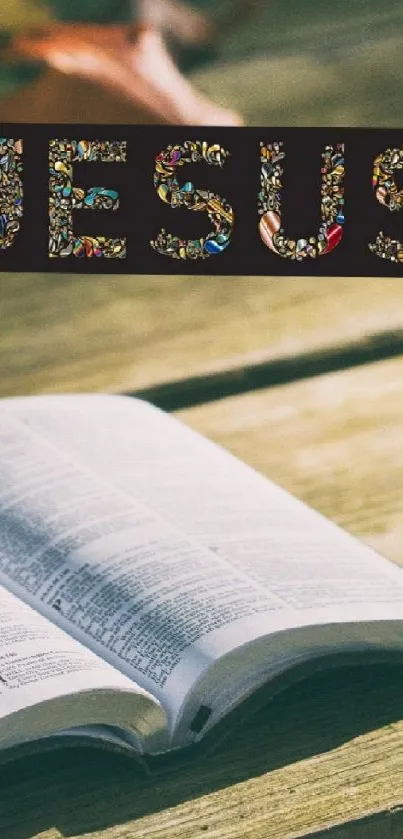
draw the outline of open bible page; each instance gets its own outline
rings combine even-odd
[[[267,587],[286,604],[299,612],[310,610],[371,603],[378,604],[386,618],[389,608],[395,603],[402,617],[403,591],[403,572],[391,563],[225,451],[163,412],[139,400],[116,396],[85,395],[31,400],[14,400],[15,409],[33,429],[50,436],[126,493],[142,501],[152,509],[262,586]],[[74,435],[70,430],[74,422]]]
[[[58,453],[55,467],[60,475],[61,462],[77,459],[70,483],[59,477],[71,521],[82,510],[71,535],[56,537],[69,569],[58,615],[85,633],[86,642],[106,644],[124,668],[128,661],[137,680],[169,705],[173,723],[189,688],[217,658],[243,644],[281,630],[331,623],[378,622],[373,643],[403,646],[401,623],[403,612],[403,573],[397,568],[213,444],[155,408],[137,400],[99,395],[6,400],[2,414],[15,417],[45,450],[51,440]],[[36,589],[35,596],[54,610],[55,586]],[[42,546],[40,568],[47,568],[47,551]],[[25,519],[32,520],[32,501],[24,509]],[[388,632],[382,631],[382,621],[389,621]],[[359,642],[359,635],[351,633],[351,641]],[[89,527],[80,521],[82,511]]]
[[[6,748],[26,739],[37,736],[40,729],[46,734],[54,731],[55,716],[52,710],[55,700],[73,699],[79,695],[101,693],[105,700],[105,692],[125,693],[133,698],[133,687],[129,679],[116,670],[0,585],[0,748]],[[83,721],[91,717],[84,705],[81,713],[77,703],[73,717],[81,716]],[[62,726],[69,723],[68,718],[60,721]],[[108,720],[100,716],[99,723]],[[18,712],[24,712],[24,716],[18,716]],[[42,711],[39,707],[46,703]]]
[[[116,487],[108,479],[107,470],[101,475],[67,451],[63,441],[49,440],[52,435],[2,407],[0,430],[0,580],[5,586],[158,699],[166,710],[172,726],[190,688],[216,658],[214,650],[204,650],[201,644],[203,637],[244,618],[284,610],[282,599],[261,589],[258,584],[168,523],[145,505]]]

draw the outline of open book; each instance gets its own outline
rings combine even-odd
[[[263,690],[302,673],[305,665],[331,665],[339,659],[369,661],[392,657],[403,663],[403,571],[211,442],[167,414],[138,399],[101,395],[26,397],[0,400],[0,755],[8,756],[25,747],[84,737],[145,757],[160,755],[213,739],[221,726]]]

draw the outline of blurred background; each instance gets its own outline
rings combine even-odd
[[[403,22],[403,6],[399,0],[337,0],[286,0],[218,0],[196,0],[191,9],[197,16],[186,21],[191,33],[177,35],[189,7],[180,5],[177,16],[167,22],[161,12],[163,33],[176,60],[198,91],[205,93],[218,104],[239,112],[248,125],[323,125],[400,126],[403,99],[401,75],[401,33]],[[28,63],[10,66],[5,57],[2,63],[0,113],[2,119],[41,120],[83,120],[88,115],[95,121],[147,121],[147,109],[125,102],[123,95],[109,96],[102,87],[65,76],[63,81],[54,73],[40,71]],[[163,8],[168,0],[151,0],[131,6],[128,0],[20,0],[3,0],[0,12],[2,34],[26,32],[52,21],[63,21],[67,32],[73,21],[107,26],[131,17],[135,22],[158,20],[157,7]],[[204,32],[198,13],[207,24]]]

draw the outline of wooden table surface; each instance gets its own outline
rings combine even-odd
[[[399,282],[383,280],[299,280],[159,278],[70,278],[3,275],[1,349],[3,394],[74,389],[143,390],[175,405],[195,404],[175,411],[183,420],[219,442],[398,563],[403,563],[403,432],[402,288]],[[173,768],[164,776],[146,778],[125,759],[92,751],[59,751],[44,757],[33,757],[2,770],[0,793],[0,836],[9,839],[141,839],[175,839],[205,835],[220,839],[287,839],[312,836],[333,839],[398,839],[403,830],[403,673],[388,667],[316,676],[277,698],[210,756],[185,769]],[[231,396],[213,398],[216,381]]]
[[[140,391],[218,441],[397,562],[403,564],[403,386],[403,291],[400,281],[369,279],[309,279],[39,276],[2,274],[0,300],[0,395],[77,390]],[[66,750],[28,759],[0,771],[0,838],[9,839],[184,839],[205,836],[215,839],[399,839],[403,834],[403,673],[387,667],[317,676],[278,697],[210,756],[189,767],[148,779],[126,760],[91,750]],[[402,4],[397,0],[339,4],[273,0],[267,7],[267,24],[252,32],[231,33],[223,58],[238,63],[199,70],[194,76],[197,84],[218,101],[243,110],[248,125],[373,125],[401,127],[403,88],[400,84]],[[1,121],[49,121],[130,123],[147,121],[148,116],[86,83],[50,72],[29,88],[0,100]],[[255,56],[249,61],[243,46],[251,42]]]

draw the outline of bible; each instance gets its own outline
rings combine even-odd
[[[403,571],[230,454],[163,411],[139,399],[117,395],[79,394],[7,398],[0,400],[0,760],[8,760],[24,751],[81,741],[132,754],[147,768],[170,756],[188,756],[212,744],[273,693],[317,668],[392,660],[403,664]]]

